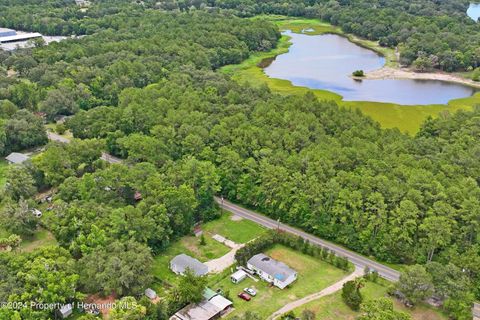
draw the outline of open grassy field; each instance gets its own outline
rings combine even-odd
[[[282,94],[304,94],[311,91],[319,100],[332,100],[345,107],[359,109],[365,114],[381,124],[382,128],[398,128],[400,131],[415,134],[428,116],[436,117],[443,112],[448,112],[452,113],[462,109],[467,111],[480,102],[480,92],[471,97],[453,100],[446,105],[419,105],[409,106],[387,103],[362,101],[358,102],[343,101],[341,95],[328,91],[295,86],[288,80],[269,78],[258,65],[263,59],[272,58],[280,54],[288,52],[290,44],[289,37],[283,36],[280,40],[276,49],[269,52],[264,52],[255,54],[241,64],[226,66],[220,70],[230,75],[237,81],[241,83],[247,82],[255,86],[267,84],[272,91]],[[260,16],[259,18],[267,19],[275,22],[281,30],[290,30],[294,32],[302,32],[306,34],[313,35],[332,33],[343,35],[353,42],[373,50],[385,56],[387,66],[397,66],[397,60],[394,50],[380,47],[376,42],[360,39],[351,35],[346,35],[338,28],[315,19],[298,19],[279,16]]]
[[[303,310],[307,309],[313,311],[316,315],[316,319],[320,320],[335,320],[339,319],[350,320],[354,320],[359,314],[359,312],[352,311],[343,301],[341,295],[341,291],[340,291],[333,294],[311,302],[295,310],[295,315],[300,315]],[[408,309],[398,301],[392,298],[396,309],[410,314],[414,320],[445,320],[449,318],[439,311],[431,307],[424,305],[417,306],[413,309]],[[385,285],[367,282],[364,288],[361,289],[365,301],[387,296],[387,288]]]
[[[267,229],[252,221],[243,219],[239,220],[232,220],[232,215],[226,211],[219,219],[209,222],[203,226],[203,231],[208,234],[218,234],[227,238],[237,243],[245,243],[257,237],[266,231]]]
[[[51,232],[43,228],[39,228],[32,237],[23,239],[19,247],[20,250],[26,252],[31,252],[36,249],[41,247],[53,245],[58,245],[57,241]]]
[[[242,314],[249,310],[257,313],[264,319],[287,303],[296,300],[312,293],[317,292],[343,278],[346,274],[341,270],[336,268],[331,265],[307,255],[279,245],[276,245],[265,253],[270,256],[287,264],[298,272],[298,279],[288,287],[282,290],[278,288],[269,286],[267,282],[261,281],[256,282],[249,278],[238,284],[233,284],[230,279],[230,273],[227,273],[223,279],[213,278],[209,285],[213,290],[222,289],[230,298],[233,301],[235,309],[227,318]],[[257,296],[253,297],[251,301],[247,302],[237,297],[237,294],[241,292],[245,287],[251,287],[257,289]]]

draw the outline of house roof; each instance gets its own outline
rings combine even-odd
[[[0,36],[8,36],[15,35],[16,33],[16,31],[12,29],[6,28],[0,28]]]
[[[170,319],[193,320],[208,320],[214,317],[221,311],[215,305],[208,301],[204,300],[198,304],[191,304],[180,310]]]
[[[202,263],[198,260],[185,254],[180,254],[173,258],[170,263],[175,266],[178,271],[182,273],[186,271],[187,268],[191,270],[196,276],[200,276],[204,275],[208,273],[208,267],[204,264]]]
[[[213,318],[221,312],[227,308],[233,305],[233,303],[219,294],[212,290],[207,287],[204,291],[204,295],[205,299],[198,304],[191,304],[187,306],[175,313],[176,314],[169,319],[173,320],[208,320]],[[213,294],[209,301],[205,296],[211,296]]]
[[[233,303],[229,300],[220,295],[217,295],[215,296],[209,300],[210,303],[214,305],[220,310],[224,310],[229,307],[233,305]]]
[[[14,153],[9,154],[5,159],[11,163],[18,164],[20,164],[24,162],[30,158],[26,155],[21,153],[12,152]]]
[[[145,291],[145,295],[150,298],[154,299],[157,295],[155,291],[153,289],[149,288],[148,287]]]
[[[203,292],[203,297],[207,300],[209,300],[215,296],[219,294],[218,293],[209,288],[205,288]]]
[[[284,263],[271,258],[264,254],[261,253],[254,256],[248,260],[248,264],[249,264],[261,270],[271,276],[280,281],[284,281],[292,275],[296,274],[296,271],[292,269]]]
[[[30,39],[42,37],[43,36],[39,33],[26,33],[22,34],[18,34],[9,36],[0,37],[0,43],[4,43],[11,42],[28,40]]]
[[[73,308],[72,304],[65,304],[67,305],[63,305],[59,310],[62,315],[65,315],[69,313],[73,310]]]

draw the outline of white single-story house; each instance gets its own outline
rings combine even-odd
[[[247,277],[247,273],[246,272],[242,270],[239,270],[237,271],[231,275],[231,281],[236,284],[240,282],[246,278]]]
[[[152,289],[151,288],[147,288],[145,291],[145,296],[152,300],[156,299],[157,297],[157,296],[156,292]]]
[[[180,254],[173,258],[170,263],[170,268],[173,272],[177,274],[184,275],[187,269],[189,269],[197,276],[202,276],[208,274],[208,266],[204,264],[198,260],[185,254]]]
[[[5,158],[9,164],[21,164],[28,160],[30,158],[26,155],[21,153],[13,152],[12,152]]]
[[[73,312],[73,305],[71,304],[65,304],[67,305],[63,305],[58,311],[59,315],[64,319],[70,316]]]
[[[206,288],[203,293],[203,299],[200,303],[196,304],[191,304],[183,308],[174,314],[169,320],[208,320],[217,319],[228,312],[232,308],[233,304],[231,301],[225,298],[220,294],[208,288]]]
[[[271,283],[281,289],[283,289],[297,279],[297,272],[284,263],[273,259],[262,253],[256,255],[249,259],[247,263],[247,267],[252,270],[263,279]]]

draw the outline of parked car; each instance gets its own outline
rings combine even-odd
[[[42,217],[42,212],[40,210],[36,209],[32,209],[31,211],[34,216],[38,218]]]
[[[256,296],[257,292],[252,288],[244,288],[244,292],[250,295],[250,296],[254,296],[252,297]]]
[[[246,301],[250,301],[251,300],[251,296],[249,294],[242,292],[238,294],[238,297]]]

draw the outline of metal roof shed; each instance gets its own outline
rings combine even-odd
[[[21,153],[14,152],[10,154],[5,158],[10,164],[21,164],[29,159],[30,158],[26,155]]]

